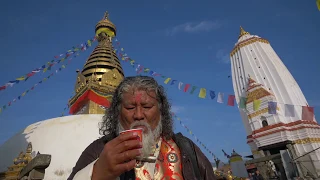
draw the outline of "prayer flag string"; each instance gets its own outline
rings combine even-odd
[[[41,84],[47,80],[55,74],[56,74],[61,71],[61,70],[66,68],[68,64],[70,64],[72,59],[75,58],[80,55],[78,54],[80,53],[77,53],[73,55],[73,58],[70,56],[66,57],[70,59],[64,59],[68,61],[67,62],[64,66],[64,64],[54,72],[52,73],[48,76],[42,79],[42,80],[35,84],[29,89],[23,92],[22,94],[10,101],[6,104],[2,106],[0,106],[0,114],[9,107],[13,105],[12,104],[18,100],[19,100],[23,97],[28,93],[33,90],[34,90],[35,87]],[[84,50],[88,49],[87,48],[83,49]]]
[[[178,120],[179,124],[186,129],[189,134],[193,137],[200,146],[201,148],[205,149],[208,153],[214,157],[215,157],[215,156],[211,150],[209,150],[209,148],[198,138],[197,137],[192,131],[190,128],[189,128],[182,122],[181,118],[176,115],[174,114],[176,113],[171,112],[172,116],[177,120]]]
[[[234,94],[229,94],[225,100],[225,92],[219,92],[211,90],[205,88],[198,88],[198,86],[185,83],[171,77],[166,76],[155,71],[152,71],[152,69],[137,63],[137,62],[128,56],[123,47],[121,47],[118,39],[115,39],[114,42],[115,52],[122,61],[129,63],[134,68],[138,75],[144,73],[149,76],[158,77],[162,78],[163,83],[167,85],[177,86],[179,90],[183,90],[186,94],[189,90],[190,94],[196,94],[195,91],[199,89],[199,93],[197,93],[199,98],[203,99],[207,98],[212,100],[216,99],[216,103],[217,102],[224,105],[226,101],[227,106],[234,107],[236,103],[234,103],[236,99]],[[298,105],[291,105],[297,110],[293,110],[292,107],[289,107],[289,104],[282,103],[286,106],[285,111],[286,117],[296,117],[295,111],[300,111],[303,116],[308,119],[303,120],[312,120],[314,116],[314,107],[309,107],[308,105],[304,106]],[[263,112],[264,108],[267,108],[267,113],[274,115],[282,115],[277,112],[280,109],[276,106],[273,105],[278,103],[276,102],[270,101],[268,106],[264,107],[260,99],[255,99],[252,101],[253,105],[253,110],[257,112]],[[239,96],[240,100],[238,104],[239,109],[245,109],[247,113],[247,107],[250,102],[247,103],[247,97],[240,97]],[[275,106],[277,109],[277,111],[274,110]]]
[[[30,72],[13,80],[9,81],[0,87],[0,91],[7,89],[8,87],[12,87],[13,85],[17,84],[22,81],[26,81],[37,73],[41,72],[42,71],[44,73],[51,70],[54,65],[55,67],[55,65],[65,61],[68,58],[75,54],[77,55],[80,53],[78,52],[84,51],[88,48],[90,47],[92,42],[96,41],[96,40],[95,36],[93,39],[90,39],[79,45],[72,47],[72,49],[68,50],[64,53],[54,56],[54,59],[49,61],[45,64],[39,67],[34,69]]]

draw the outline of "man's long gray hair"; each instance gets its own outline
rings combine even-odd
[[[171,106],[168,100],[163,86],[159,85],[155,79],[151,77],[145,76],[135,76],[133,77],[126,77],[119,85],[115,91],[112,100],[110,107],[107,109],[105,114],[103,118],[103,122],[100,125],[100,135],[106,135],[111,134],[109,135],[117,136],[119,130],[118,125],[122,99],[122,94],[131,90],[143,90],[147,92],[155,91],[157,101],[158,101],[161,114],[162,131],[161,135],[166,139],[170,139],[173,134],[173,122],[172,117],[170,112]]]

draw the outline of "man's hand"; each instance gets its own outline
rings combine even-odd
[[[136,163],[135,158],[141,154],[142,143],[137,139],[139,138],[136,132],[130,132],[128,133],[122,134],[105,144],[103,151],[101,153],[99,158],[93,167],[92,180],[113,180],[120,176],[121,174],[134,168]]]

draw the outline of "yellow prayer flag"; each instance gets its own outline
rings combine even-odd
[[[205,88],[201,88],[199,94],[199,98],[205,98],[206,96],[206,89]]]
[[[20,81],[25,79],[25,77],[23,76],[20,77],[15,80],[19,80]]]
[[[122,60],[125,60],[124,56],[123,58],[122,56]]]
[[[253,107],[254,111],[256,111],[260,108],[261,102],[261,100],[254,100],[253,103]]]
[[[320,0],[317,0],[316,2],[319,12],[320,10]]]
[[[25,96],[26,94],[26,92],[24,92],[24,94],[23,92],[21,96]]]
[[[89,40],[87,42],[89,47],[90,45],[91,47],[91,41]]]
[[[190,133],[192,136],[192,131],[190,129]]]
[[[179,116],[177,119],[180,120]]]
[[[63,68],[66,68],[65,65],[60,66]]]
[[[43,81],[46,81],[47,79],[48,78],[44,78]]]
[[[124,51],[124,48],[121,48],[121,51]]]
[[[169,84],[168,83],[171,79],[172,78],[167,78],[164,82],[165,84]]]
[[[47,70],[47,68],[45,68],[44,67],[43,72],[46,72]]]

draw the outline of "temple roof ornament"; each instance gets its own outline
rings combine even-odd
[[[70,114],[78,114],[81,110],[81,114],[105,114],[105,108],[108,108],[112,99],[112,95],[114,91],[119,84],[124,78],[124,73],[120,62],[112,45],[112,40],[116,35],[116,28],[114,24],[110,21],[109,17],[109,13],[106,11],[102,19],[97,24],[95,30],[96,35],[98,42],[98,44],[92,52],[85,63],[82,70],[77,70],[77,77],[75,87],[75,95],[69,101],[70,110]],[[86,106],[88,107],[86,109],[82,108]]]
[[[245,31],[242,27],[241,25],[240,28],[240,33],[238,38],[239,40],[242,36],[246,35],[250,35],[250,33]]]

